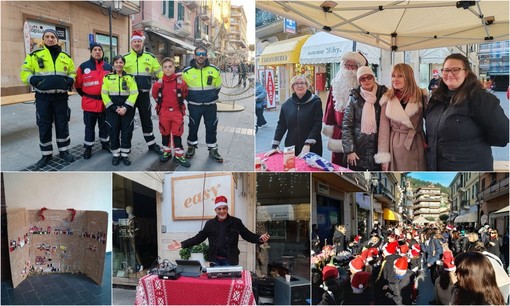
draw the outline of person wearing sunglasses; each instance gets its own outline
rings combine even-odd
[[[198,145],[198,130],[203,116],[206,132],[206,142],[209,152],[209,156],[218,162],[223,162],[223,157],[218,153],[217,136],[217,127],[218,123],[217,110],[217,103],[222,84],[222,80],[220,74],[220,70],[215,66],[209,63],[207,56],[207,48],[200,46],[195,48],[194,55],[194,59],[191,60],[190,65],[183,70],[182,75],[183,79],[188,86],[188,95],[187,99],[188,103],[189,119],[189,130],[187,140],[188,147],[186,152],[186,156],[189,160],[194,156]]]
[[[382,171],[422,171],[426,169],[425,150],[425,136],[423,130],[423,114],[428,97],[428,93],[426,89],[421,89],[416,83],[413,70],[409,65],[402,63],[395,65],[392,70],[391,77],[391,87],[380,100],[381,110],[378,139],[378,153],[374,156],[377,163],[380,163]]]
[[[434,171],[492,171],[494,162],[490,146],[506,146],[509,142],[509,120],[503,110],[497,97],[485,90],[475,74],[471,69],[468,59],[462,54],[452,54],[445,58],[441,71],[442,77],[438,87],[433,93],[426,111],[427,151],[427,170]]]
[[[272,144],[272,149],[265,153],[265,156],[269,156],[275,153],[280,153],[279,145],[284,135],[287,134],[284,143],[285,147],[295,146],[295,154],[303,157],[306,153],[312,152],[322,156],[322,142],[321,133],[323,112],[321,99],[309,90],[310,84],[308,78],[304,75],[298,75],[291,78],[290,85],[294,94],[282,104]]]
[[[349,168],[356,171],[381,171],[380,165],[375,162],[374,156],[377,152],[378,133],[378,129],[380,113],[381,108],[379,104],[379,100],[387,90],[386,86],[377,84],[374,73],[370,67],[366,66],[362,66],[357,71],[357,76],[360,86],[351,90],[350,99],[345,111],[342,123],[342,141],[344,157]]]

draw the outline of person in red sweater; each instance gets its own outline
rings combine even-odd
[[[181,75],[175,73],[175,65],[173,59],[169,58],[163,58],[162,65],[164,75],[162,79],[155,83],[152,89],[152,95],[157,103],[156,108],[159,118],[159,128],[162,135],[163,155],[160,156],[160,161],[165,162],[172,158],[172,153],[170,137],[171,135],[174,147],[174,161],[185,167],[190,167],[190,162],[185,156],[181,137],[184,130],[184,118],[186,107],[184,103],[188,90],[186,83],[182,80]]]
[[[91,55],[90,59],[82,63],[78,68],[76,72],[76,78],[75,87],[82,99],[83,119],[85,126],[84,150],[83,159],[89,159],[92,154],[92,147],[95,141],[95,126],[97,121],[99,132],[99,137],[102,149],[110,153],[110,144],[108,131],[106,123],[106,118],[105,107],[101,95],[101,91],[104,77],[112,71],[112,66],[103,59],[104,53],[101,44],[94,42],[90,42],[90,49]]]

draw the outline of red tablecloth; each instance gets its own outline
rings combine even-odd
[[[141,278],[138,283],[136,295],[135,305],[183,305],[187,304],[200,305],[256,305],[252,289],[252,282],[250,273],[247,271],[242,271],[242,278],[208,279],[206,274],[196,278],[192,277],[181,277],[177,280],[160,280],[157,275],[148,275]]]
[[[283,163],[283,153],[276,153],[268,157],[264,157],[264,153],[260,153],[255,156],[262,158],[261,159],[266,166],[266,171],[277,172],[281,172],[284,170]],[[308,166],[308,165],[304,159],[298,158],[296,157],[295,161],[296,167],[296,172],[319,172],[324,170],[316,168]],[[335,170],[335,172],[352,172],[352,170],[348,169],[332,163]]]

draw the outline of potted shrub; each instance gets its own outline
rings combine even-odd
[[[203,266],[206,266],[205,262],[208,261],[208,245],[204,242],[203,242],[199,244],[191,247],[192,248],[182,248],[179,252],[181,259],[188,260],[188,259],[195,260],[199,260]]]

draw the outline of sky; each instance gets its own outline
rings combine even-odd
[[[419,179],[424,181],[428,181],[434,183],[438,183],[446,187],[448,187],[454,178],[457,174],[457,172],[409,172],[408,176]]]
[[[255,2],[257,1],[249,0],[231,0],[231,5],[242,5],[244,9],[247,20],[247,31],[248,31],[247,35],[248,43],[250,44],[254,44],[255,42]]]

